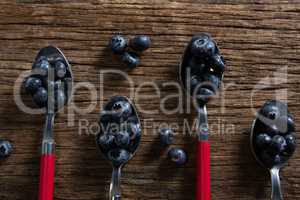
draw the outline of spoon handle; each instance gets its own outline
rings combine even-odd
[[[121,167],[113,167],[112,178],[110,188],[110,195],[109,199],[112,200],[121,200],[120,182],[121,176]]]
[[[210,145],[208,139],[208,131],[207,114],[206,107],[204,106],[200,106],[198,110],[198,118],[199,122],[198,133],[197,156],[197,177],[196,200],[210,200],[211,196],[210,191]]]
[[[210,200],[210,146],[208,141],[200,141],[198,142],[197,153],[197,183],[196,196],[196,200]]]
[[[276,167],[275,167],[270,170],[271,177],[272,189],[272,194],[271,199],[274,200],[283,200],[283,196],[282,196],[280,180],[279,171],[280,169]]]
[[[40,179],[39,198],[39,200],[53,200],[54,184],[55,164],[55,156],[53,155],[42,155],[41,160]]]
[[[54,119],[55,115],[50,113],[48,113],[46,117],[46,121],[44,129],[42,145],[42,151],[40,167],[40,175],[39,196],[39,200],[53,200],[54,185],[55,163],[55,156],[54,152],[55,148],[55,143],[53,137],[53,131]]]

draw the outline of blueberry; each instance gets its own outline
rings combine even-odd
[[[217,90],[220,86],[221,85],[221,81],[219,77],[215,75],[211,74],[204,74],[204,80],[205,82],[201,84],[207,88],[211,89],[213,91],[217,91]]]
[[[130,124],[128,123],[138,124],[139,122],[139,118],[138,120],[137,116],[133,116],[135,115],[132,116],[127,119],[127,123]]]
[[[159,131],[160,137],[160,141],[163,146],[168,146],[172,144],[174,140],[174,132],[169,128],[164,128]]]
[[[187,161],[187,155],[184,150],[177,148],[171,148],[168,153],[168,156],[172,162],[173,161],[175,164],[180,165],[184,165]]]
[[[287,144],[286,148],[286,152],[290,155],[293,154],[296,149],[297,145],[296,138],[294,134],[292,133],[293,134],[289,134],[285,136],[286,144]]]
[[[98,134],[97,139],[97,144],[101,146],[101,148],[105,151],[107,151],[115,147],[115,145],[114,141],[115,137],[113,135],[107,134],[101,134],[103,135]]]
[[[266,104],[260,111],[261,116],[260,114],[259,118],[263,123],[265,127],[267,127],[268,130],[267,130],[270,135],[274,135],[280,132],[280,131],[275,123],[279,121],[277,120],[280,116],[280,111],[278,107],[276,105],[272,104]]]
[[[271,120],[273,120],[277,119],[280,115],[280,110],[278,106],[275,101],[270,101],[266,103],[260,111],[261,114],[265,117]]]
[[[223,73],[225,70],[225,61],[223,57],[221,55],[217,54],[215,55],[214,55],[212,59],[213,61],[213,65],[215,69],[219,72]]]
[[[121,60],[124,64],[131,69],[136,68],[140,63],[140,59],[137,54],[136,54],[132,52],[124,52],[121,56]]]
[[[111,114],[106,111],[101,111],[100,116],[99,124],[100,123],[109,123],[111,120]]]
[[[44,88],[42,87],[41,86],[33,96],[33,99],[34,101],[37,105],[38,106],[42,108],[43,107],[47,106],[48,94],[47,90]]]
[[[201,74],[205,73],[206,69],[206,65],[204,63],[200,62],[194,58],[191,58],[188,63],[188,68],[186,69],[190,68],[191,70],[190,69],[191,74],[201,75]]]
[[[127,40],[121,35],[114,35],[111,39],[109,46],[109,47],[113,53],[118,54],[122,54],[125,50],[127,46]]]
[[[269,147],[270,152],[275,153],[273,154],[278,154],[284,151],[285,148],[287,144],[286,143],[285,138],[279,135],[277,135],[273,137]]]
[[[124,149],[113,149],[108,152],[108,156],[107,154],[109,160],[111,160],[114,166],[119,166],[126,162],[130,159],[131,154],[127,151]]]
[[[55,66],[55,72],[56,76],[58,79],[62,79],[66,76],[67,70],[67,68],[65,64],[63,63],[65,62],[60,61],[56,61]]]
[[[150,37],[143,35],[142,35],[134,37],[131,41],[130,39],[130,46],[133,50],[138,51],[145,51],[147,49],[151,46],[151,41]]]
[[[265,134],[261,134],[257,136],[255,141],[257,146],[260,148],[266,147],[267,146],[271,143],[272,139],[269,135],[264,133]]]
[[[13,149],[11,143],[9,141],[1,140],[0,141],[0,159],[3,159],[9,156],[11,153]]]
[[[129,122],[130,132],[130,138],[133,139],[134,139],[141,136],[141,133],[142,131],[139,123],[135,123],[131,122],[130,124]]]
[[[100,119],[99,124],[101,127],[102,128],[106,128],[107,126],[108,125],[112,122],[113,118],[112,119],[112,114],[108,112],[104,111],[102,111],[100,115]]]
[[[121,119],[126,120],[132,113],[132,109],[131,104],[127,101],[118,101],[114,103],[112,107],[112,116],[115,118],[123,118]]]
[[[126,131],[121,131],[116,134],[115,135],[115,142],[118,147],[120,147],[127,148],[130,142],[130,136],[128,132]]]
[[[196,98],[198,101],[198,103],[202,104],[206,104],[214,95],[215,97],[215,93],[210,89],[206,88],[202,87],[204,88],[199,88],[196,93]]]
[[[130,118],[124,123],[122,131],[127,131],[129,134],[131,140],[136,139],[138,137],[140,137],[141,133],[141,129],[140,125],[137,120],[133,119],[131,118],[133,117]]]
[[[42,76],[47,76],[48,72],[48,70],[49,70],[51,66],[47,59],[42,59],[38,61],[34,64],[33,69],[34,74],[38,74]]]
[[[294,120],[292,116],[288,116],[287,119],[287,132],[291,133],[289,132],[295,132],[295,124]]]
[[[27,93],[34,94],[42,85],[42,81],[39,79],[35,77],[28,77],[25,81],[24,86]]]
[[[280,135],[281,134],[277,127],[278,126],[273,125],[275,124],[271,124],[266,127],[266,131],[268,134],[269,135],[272,137],[278,135]]]
[[[284,134],[286,133],[295,132],[295,124],[293,118],[290,116],[282,116],[277,119],[275,123],[276,123],[276,127],[278,128],[279,132]]]
[[[193,38],[190,48],[192,55],[199,58],[209,58],[213,56],[215,54],[216,50],[216,45],[209,35],[205,34],[201,34],[200,36]]]

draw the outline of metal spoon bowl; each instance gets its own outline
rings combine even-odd
[[[282,157],[283,158],[280,162],[280,163],[275,164],[275,163],[271,165],[264,160],[259,155],[261,152],[255,144],[255,140],[258,135],[262,133],[267,129],[270,124],[268,125],[269,120],[258,114],[258,117],[253,121],[251,129],[250,140],[250,147],[253,154],[257,162],[264,168],[270,171],[272,187],[272,193],[271,198],[274,200],[282,200],[283,198],[281,189],[279,171],[283,168],[285,164],[290,158],[290,156]],[[261,110],[270,105],[270,103],[278,106],[280,111],[282,111],[278,114],[284,115],[282,114],[290,115],[287,109],[287,106],[281,102],[277,101],[268,101],[261,109]],[[267,120],[264,122],[262,121]]]
[[[136,153],[140,143],[141,139],[141,134],[136,136],[133,140],[132,138],[130,142],[130,148],[126,150],[130,153],[128,159],[124,160],[123,159],[121,163],[116,163],[112,161],[109,155],[110,150],[108,149],[104,149],[99,142],[99,137],[104,134],[107,134],[102,129],[103,128],[100,123],[101,128],[101,131],[97,134],[96,141],[98,147],[108,161],[111,161],[113,169],[109,195],[110,200],[120,200],[121,198],[120,182],[121,176],[121,170],[125,165],[127,162],[131,160]],[[129,117],[136,119],[136,123],[140,128],[140,119],[139,119],[137,111],[134,105],[127,97],[120,96],[116,96],[111,98],[109,102],[104,106],[104,111],[109,111],[111,107],[115,102],[120,101],[124,101],[128,102],[131,106],[132,110],[131,116]],[[120,122],[119,126],[122,123]],[[100,119],[101,121],[101,116]]]

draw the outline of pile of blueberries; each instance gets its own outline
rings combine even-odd
[[[139,120],[136,112],[129,100],[124,97],[117,96],[112,98],[110,102],[106,105],[103,111],[101,112],[99,126],[100,124],[100,132],[97,134],[96,141],[100,149],[104,154],[106,158],[112,162],[114,166],[120,166],[126,162],[132,157],[136,150],[140,142],[141,136],[141,128]]]
[[[196,97],[199,103],[206,103],[212,96],[216,95],[217,90],[219,89],[225,68],[225,62],[224,58],[220,54],[219,49],[215,41],[211,38],[209,34],[203,33],[194,36],[191,40],[187,48],[182,61],[181,66],[181,79],[186,88],[191,95]]]
[[[54,60],[51,60],[46,57],[42,56],[36,59],[33,65],[31,75],[25,79],[24,84],[25,91],[29,94],[31,94],[35,103],[38,107],[43,108],[49,105],[54,105],[54,108],[57,109],[64,105],[67,101],[68,95],[68,87],[70,83],[71,76],[71,72],[69,70],[68,65],[63,58],[58,58]],[[54,95],[50,95],[50,91],[54,93]],[[48,98],[48,96],[52,97],[54,98]]]
[[[253,143],[255,152],[261,162],[268,167],[272,168],[271,167],[283,164],[285,162],[292,156],[296,149],[295,124],[292,115],[287,111],[287,107],[284,103],[277,101],[272,100],[267,102],[260,111],[259,114],[265,118],[258,118],[255,124],[256,124],[254,128]]]
[[[173,148],[168,149],[168,158],[174,163],[179,166],[186,164],[187,160],[187,156],[186,152],[182,149],[181,148],[177,148],[171,147]],[[160,141],[163,146],[166,147],[170,146],[173,142],[175,138],[175,134],[173,130],[169,128],[163,128],[159,130],[160,137]]]
[[[119,60],[123,63],[130,69],[136,68],[140,63],[140,53],[141,53],[146,50],[151,46],[151,41],[150,37],[143,35],[136,36],[128,42],[128,40],[123,36],[119,34],[118,35],[114,35],[111,39],[109,45],[109,47],[113,54],[118,56]]]

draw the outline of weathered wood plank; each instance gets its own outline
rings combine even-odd
[[[217,41],[228,63],[229,69],[226,73],[224,83],[226,89],[222,92],[225,102],[222,111],[220,97],[209,104],[209,124],[219,123],[235,128],[229,133],[221,130],[217,127],[212,127],[212,199],[230,199],[235,200],[268,199],[270,192],[270,182],[267,173],[256,164],[249,150],[249,129],[255,113],[251,110],[251,91],[258,82],[287,66],[288,76],[287,81],[256,93],[252,99],[253,106],[256,110],[267,100],[273,98],[278,89],[287,89],[289,106],[299,125],[300,71],[299,65],[300,39],[300,3],[295,0],[238,1],[205,0],[201,1],[189,0],[120,0],[116,1],[100,0],[75,1],[71,0],[42,1],[34,0],[1,0],[0,5],[0,131],[0,137],[10,139],[15,146],[14,155],[1,163],[0,180],[0,199],[15,200],[36,199],[37,195],[39,170],[39,147],[43,120],[41,115],[31,116],[20,111],[13,100],[13,87],[19,74],[29,69],[38,50],[47,45],[52,44],[61,48],[72,63],[76,82],[88,81],[94,84],[98,92],[98,99],[90,99],[89,92],[83,89],[76,91],[73,102],[80,107],[86,107],[91,101],[97,104],[96,109],[85,115],[75,114],[75,126],[67,127],[67,114],[62,114],[57,120],[56,128],[57,150],[57,164],[55,200],[87,200],[106,199],[111,171],[110,166],[97,151],[93,135],[78,135],[80,119],[86,119],[92,123],[97,121],[100,108],[100,89],[104,88],[105,92],[101,99],[107,100],[112,94],[129,95],[130,89],[125,81],[106,79],[104,87],[100,86],[99,70],[119,67],[118,62],[112,62],[105,49],[110,36],[117,31],[129,36],[136,34],[147,34],[153,38],[153,46],[144,55],[140,67],[129,73],[136,87],[147,81],[158,83],[161,90],[161,96],[156,96],[154,87],[141,87],[141,92],[148,97],[135,101],[140,107],[157,111],[154,115],[141,113],[142,119],[150,120],[154,123],[177,123],[179,127],[175,146],[182,146],[189,154],[189,162],[185,167],[177,168],[166,161],[165,155],[161,155],[156,130],[152,127],[145,128],[148,134],[144,135],[141,146],[136,156],[124,169],[122,188],[125,200],[151,199],[190,200],[194,198],[194,179],[195,175],[194,154],[194,137],[182,136],[184,119],[188,119],[191,124],[196,113],[177,113],[170,115],[164,115],[159,108],[159,102],[164,97],[177,92],[176,88],[161,86],[164,82],[177,80],[177,67],[184,47],[194,33],[205,31],[210,32]],[[299,151],[282,172],[285,199],[300,199],[300,159]],[[178,102],[174,99],[168,101],[169,107],[175,108]],[[26,103],[31,100],[27,96]]]

